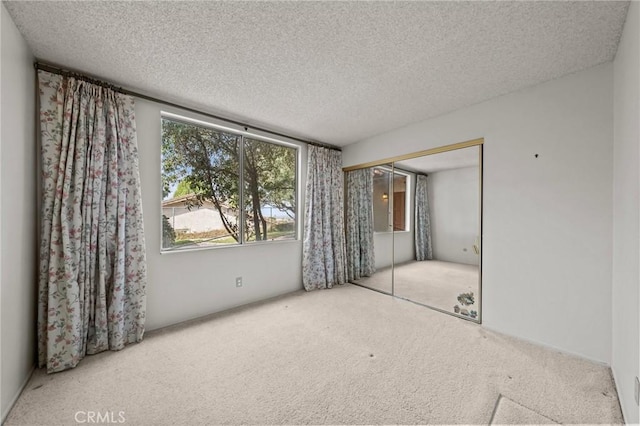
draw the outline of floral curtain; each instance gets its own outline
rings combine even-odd
[[[316,146],[309,146],[308,159],[308,170],[305,205],[305,218],[303,248],[303,280],[304,288],[308,291],[321,288],[330,288],[337,284],[344,284],[346,280],[346,254],[344,232],[344,209],[343,205],[344,185],[342,166],[341,152]]]
[[[141,341],[144,332],[146,268],[137,145],[133,98],[80,79],[39,71],[42,198],[40,264],[38,307],[38,365],[47,367],[49,373],[75,367],[84,356],[107,350],[119,350],[129,343]]]
[[[347,175],[346,239],[347,255],[347,271],[349,280],[355,280],[373,275],[375,271],[373,208],[373,174],[370,168],[349,171]]]
[[[427,185],[427,175],[417,175],[417,180],[415,198],[415,236],[416,260],[420,261],[425,260],[432,260],[433,258],[431,229]]]

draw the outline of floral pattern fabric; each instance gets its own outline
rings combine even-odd
[[[352,170],[346,174],[347,184],[346,231],[347,265],[348,280],[355,280],[375,274],[374,232],[373,211],[373,174],[371,168]]]
[[[416,191],[415,196],[415,238],[416,260],[420,261],[433,259],[432,240],[430,218],[430,213],[427,186],[427,176],[423,175],[417,175]]]
[[[38,303],[38,363],[50,373],[75,367],[86,354],[93,354],[106,350],[119,350],[129,343],[141,341],[144,333],[145,309],[146,264],[137,145],[133,98],[103,87],[74,78],[38,71],[40,110],[42,193],[41,236]]]
[[[346,280],[346,253],[344,231],[344,208],[343,204],[344,182],[343,178],[341,152],[316,146],[309,146],[308,159],[308,171],[305,202],[305,218],[303,248],[303,280],[304,288],[308,291],[315,289],[330,288],[337,284],[344,284]]]

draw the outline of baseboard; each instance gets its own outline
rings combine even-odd
[[[31,378],[36,368],[35,363],[31,368],[29,374],[27,374],[26,378],[20,387],[18,391],[14,396],[10,403],[6,412],[2,413],[2,417],[0,421],[0,424],[4,424],[5,421],[20,396],[24,390],[27,384]]]
[[[193,324],[215,318],[216,316],[226,315],[256,306],[274,301],[297,293],[304,294],[306,290],[302,289],[295,290],[287,290],[281,293],[272,295],[266,298],[246,302],[242,302],[238,304],[223,308],[220,310],[200,315],[175,322],[159,326],[145,331],[145,337],[157,334],[176,328],[184,327]]]
[[[483,323],[482,327],[492,332],[513,338],[521,341],[540,346],[565,354],[571,356],[585,360],[605,367],[609,370],[616,391],[618,404],[619,405],[623,420],[623,424],[627,424],[624,419],[628,417],[625,414],[624,408],[620,400],[620,390],[616,378],[615,373],[611,365],[605,362],[598,360],[579,354],[556,347],[555,346],[539,342],[529,339],[503,332],[490,327],[486,327]]]
[[[512,334],[486,326],[484,323],[480,325],[486,329],[492,332],[506,336],[525,342],[550,349],[558,352],[585,360],[611,369],[610,363],[603,361],[591,358],[582,354],[577,353],[545,343],[540,342],[532,339],[527,338]]]
[[[622,413],[623,420],[623,424],[627,424],[625,420],[627,418],[623,404],[621,403],[620,396],[621,394],[620,389],[618,385],[618,381],[617,381],[615,372],[613,368],[610,369],[611,373],[612,379],[613,380],[617,395],[621,413]]]

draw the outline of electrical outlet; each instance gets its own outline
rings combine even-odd
[[[637,405],[640,405],[640,381],[638,377],[636,375],[635,380],[635,384],[634,388],[635,388],[634,394],[635,398],[635,401]]]
[[[237,277],[235,283],[236,283],[236,287],[242,287],[243,283],[242,282],[242,277]]]

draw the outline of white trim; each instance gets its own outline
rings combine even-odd
[[[393,194],[396,174],[397,175],[405,177],[405,226],[403,230],[399,230],[397,231],[393,229],[394,226],[392,222],[393,216],[391,209],[393,208],[393,201],[389,202],[388,210],[387,214],[388,218],[388,227],[392,230],[380,231],[374,231],[374,234],[412,232],[412,222],[411,205],[412,185],[411,181],[416,177],[414,173],[403,170],[399,170],[394,167],[389,167],[385,165],[371,166],[371,173],[375,169],[380,169],[392,175],[389,181],[389,190],[388,194]]]
[[[628,418],[625,414],[625,409],[624,404],[620,401],[621,389],[619,388],[618,381],[616,378],[616,373],[613,367],[611,367],[611,375],[614,382],[614,385],[616,390],[618,402],[621,411],[622,417],[622,424],[626,424],[625,420],[623,419]]]
[[[179,121],[219,130],[260,140],[299,149],[300,145],[266,136],[244,130],[228,127],[210,122],[204,121],[165,111],[161,111],[161,118],[167,118],[175,121]]]
[[[599,365],[607,367],[611,370],[611,365],[604,361],[594,359],[582,354],[581,354],[563,349],[557,347],[549,344],[540,342],[532,339],[526,338],[505,332],[499,330],[492,327],[488,327],[483,322],[482,327],[489,331],[513,338],[518,340],[539,346],[559,352],[568,355],[572,356],[595,363]]]
[[[235,248],[242,247],[248,247],[264,245],[283,244],[296,243],[300,243],[303,241],[299,238],[295,239],[279,240],[256,241],[246,242],[242,244],[236,243],[222,244],[218,246],[204,246],[187,248],[169,249],[163,249],[160,251],[160,255],[181,253],[198,251],[207,250],[214,250]]]
[[[36,368],[35,364],[33,364],[29,373],[17,392],[12,399],[6,412],[2,414],[2,419],[0,420],[0,424],[4,424],[4,423],[8,417],[17,401],[26,387],[32,376]]]
[[[214,123],[210,121],[194,118],[181,114],[160,110],[160,125],[162,128],[162,120],[165,119],[226,132],[236,135],[241,137],[238,148],[243,158],[245,146],[244,148],[245,137],[255,140],[286,147],[295,150],[295,198],[296,202],[295,211],[295,238],[292,240],[281,240],[253,241],[249,242],[245,241],[242,232],[240,241],[234,243],[222,244],[218,246],[211,246],[187,248],[162,248],[163,228],[161,219],[160,224],[160,254],[166,254],[180,252],[188,252],[201,250],[220,249],[257,244],[269,244],[296,241],[302,241],[302,224],[301,211],[304,215],[304,211],[301,207],[305,201],[302,198],[302,143],[295,143],[273,138],[271,137]],[[240,177],[244,175],[244,169],[241,161],[240,168]],[[247,213],[242,209],[238,209],[241,218]],[[160,167],[162,176],[162,158],[160,158]],[[244,181],[244,177],[239,180],[241,185]],[[244,189],[242,187],[239,193],[243,193]],[[162,184],[160,190],[162,196]],[[162,215],[162,204],[161,206],[161,217]]]

